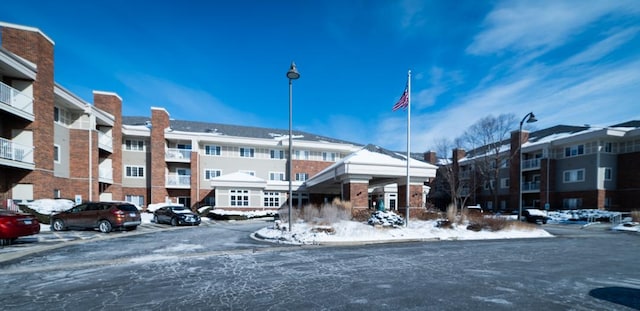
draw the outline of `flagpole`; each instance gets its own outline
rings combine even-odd
[[[410,214],[410,153],[410,132],[411,100],[411,70],[408,71],[407,86],[407,151],[406,178],[406,215],[405,226],[408,227]]]

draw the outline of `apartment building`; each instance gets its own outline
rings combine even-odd
[[[495,211],[507,212],[520,210],[519,199],[523,208],[575,209],[590,208],[624,211],[637,210],[640,194],[640,121],[635,120],[604,127],[576,126],[560,125],[532,132],[522,131],[512,131],[510,139],[502,142],[500,155],[496,158],[492,155],[490,159],[499,159],[498,163],[491,163],[493,167],[499,166],[497,178],[488,178],[478,173],[478,166],[485,162],[488,155],[487,150],[483,147],[468,151],[459,149],[453,150],[450,165],[454,165],[460,188],[457,197],[467,199],[468,204],[481,204],[484,208]],[[520,153],[520,138],[522,142]]]
[[[67,198],[78,201],[125,200],[144,206],[151,203],[176,202],[194,208],[205,205],[235,209],[278,208],[287,201],[290,179],[294,205],[329,202],[335,198],[352,202],[355,207],[365,208],[381,197],[389,207],[423,206],[429,189],[424,184],[435,176],[436,166],[369,145],[367,146],[294,130],[292,154],[288,154],[288,131],[283,130],[172,119],[168,111],[160,107],[151,107],[149,117],[134,117],[122,116],[123,99],[115,92],[93,91],[93,103],[86,102],[55,82],[53,60],[54,42],[37,28],[1,23],[0,75],[0,198],[6,207],[14,200],[31,200],[45,198]],[[408,186],[406,178],[407,160],[412,172]],[[405,198],[408,190],[411,195],[409,203]]]

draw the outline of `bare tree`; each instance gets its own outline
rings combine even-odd
[[[437,192],[436,196],[447,195],[450,201],[456,208],[464,206],[472,193],[475,187],[471,184],[469,179],[460,178],[459,166],[455,162],[453,158],[453,150],[461,148],[462,142],[459,138],[453,141],[447,138],[440,138],[435,141],[434,145],[436,154],[441,155],[441,160],[442,164],[439,166],[435,183],[435,187]],[[451,155],[451,157],[445,156],[447,155]]]
[[[509,160],[509,153],[508,151],[510,132],[515,129],[517,122],[514,114],[502,114],[496,117],[490,115],[481,119],[469,127],[465,132],[461,138],[471,152],[468,156],[473,159],[474,169],[478,176],[481,184],[486,184],[493,198],[494,207],[498,207],[498,192],[495,187],[499,180],[499,174],[500,170]]]

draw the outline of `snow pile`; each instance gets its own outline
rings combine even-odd
[[[291,231],[286,230],[286,226],[279,226],[273,225],[259,230],[254,233],[255,237],[274,243],[303,245],[308,244],[333,244],[356,243],[379,243],[399,241],[444,240],[473,240],[496,239],[552,237],[549,233],[542,229],[536,227],[519,229],[509,229],[493,232],[484,230],[477,232],[467,230],[465,225],[452,225],[451,229],[438,228],[435,220],[427,221],[411,220],[407,228],[403,226],[394,228],[388,227],[375,227],[363,222],[347,221],[343,220],[332,224],[333,232],[322,232],[313,228],[318,226],[302,221],[294,223]]]
[[[29,208],[40,214],[45,215],[50,215],[71,209],[75,204],[72,200],[64,199],[39,199],[24,204]]]
[[[393,227],[400,226],[404,225],[404,219],[400,216],[390,211],[375,211],[368,220],[368,225],[380,225],[384,227]]]
[[[638,222],[625,222],[617,225],[611,228],[612,230],[617,231],[625,231],[636,232],[640,232],[640,223]]]

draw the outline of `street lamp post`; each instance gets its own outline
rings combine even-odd
[[[289,133],[288,138],[289,142],[288,147],[288,220],[289,224],[288,229],[291,233],[292,229],[292,168],[292,80],[297,80],[300,76],[297,70],[294,62],[292,62],[289,70],[286,75],[289,81]]]
[[[518,146],[519,152],[519,174],[518,183],[519,193],[518,200],[519,200],[518,204],[519,208],[518,217],[518,221],[522,220],[521,219],[522,213],[522,173],[523,169],[522,152],[522,130],[523,124],[525,121],[528,123],[538,122],[533,113],[534,112],[530,112],[520,121],[519,125],[519,129],[518,136],[519,142]]]

